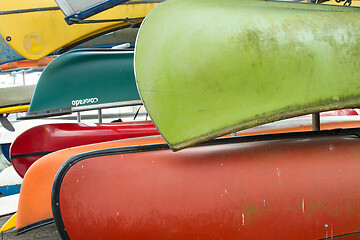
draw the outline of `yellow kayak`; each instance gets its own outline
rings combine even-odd
[[[37,60],[52,53],[57,50],[95,35],[99,35],[108,31],[132,26],[140,23],[147,13],[161,1],[130,1],[126,4],[116,6],[93,16],[86,20],[124,19],[124,21],[107,22],[99,23],[75,24],[70,26],[66,24],[63,13],[53,0],[20,1],[6,0],[0,0],[0,33],[9,45],[22,56],[31,60]]]

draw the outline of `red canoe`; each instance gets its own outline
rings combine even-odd
[[[37,126],[30,129],[18,136],[11,146],[10,152],[12,164],[20,176],[23,177],[28,169],[36,160],[49,153],[63,149],[83,145],[108,141],[130,138],[154,135],[158,135],[159,134],[154,124],[150,121],[139,121],[137,122],[130,122],[94,124],[75,123],[49,124]]]
[[[207,144],[173,153],[166,144],[159,144],[106,149],[80,154],[69,159],[60,169],[55,178],[52,193],[52,206],[55,222],[62,239],[243,239],[323,239],[327,238],[354,239],[360,237],[360,174],[360,128],[353,129],[316,132],[294,133],[217,139]]]
[[[154,125],[151,121],[146,121],[142,122],[113,123],[107,124],[84,124],[82,123],[50,124],[34,127],[23,133],[17,138],[11,146],[11,160],[15,169],[22,178],[30,166],[39,158],[51,152],[67,148],[72,147],[95,143],[129,138],[153,135],[158,135],[159,133]],[[320,115],[325,116],[347,116],[351,120],[350,116],[358,115],[357,111],[352,109],[340,110],[325,112]],[[278,129],[272,129],[266,126],[267,132],[263,127],[250,129],[239,135],[253,134],[257,132],[268,133],[276,132]],[[300,123],[295,121],[295,126],[284,131],[297,131]],[[327,123],[323,125],[323,129],[331,129],[335,125]],[[308,124],[304,127],[303,131],[311,130],[312,126]],[[329,122],[333,123],[335,118],[331,118]],[[346,127],[344,123],[339,126]],[[347,120],[352,126],[354,125]]]

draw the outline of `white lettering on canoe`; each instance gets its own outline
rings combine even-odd
[[[72,100],[72,102],[71,102],[73,106],[77,106],[87,104],[95,104],[99,101],[98,98],[94,97],[93,98],[89,98],[76,100]]]

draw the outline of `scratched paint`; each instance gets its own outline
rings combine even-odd
[[[0,36],[0,64],[2,64],[16,61],[23,60],[24,60],[24,58],[9,46],[1,35]]]
[[[305,210],[305,201],[303,197],[302,202],[302,211],[304,214]]]

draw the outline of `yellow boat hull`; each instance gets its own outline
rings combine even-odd
[[[0,15],[0,32],[10,46],[21,55],[26,58],[32,60],[37,60],[52,53],[57,50],[92,36],[115,29],[140,23],[150,10],[159,3],[153,1],[148,3],[131,1],[128,4],[120,5],[95,15],[87,20],[120,19],[130,18],[133,22],[125,21],[111,22],[67,25],[64,19],[64,15],[54,1],[45,0],[25,1],[0,0],[2,15]],[[20,10],[26,11],[31,9],[31,11],[19,13],[14,13],[14,11],[18,12]],[[43,9],[43,11],[36,11],[33,9]]]

